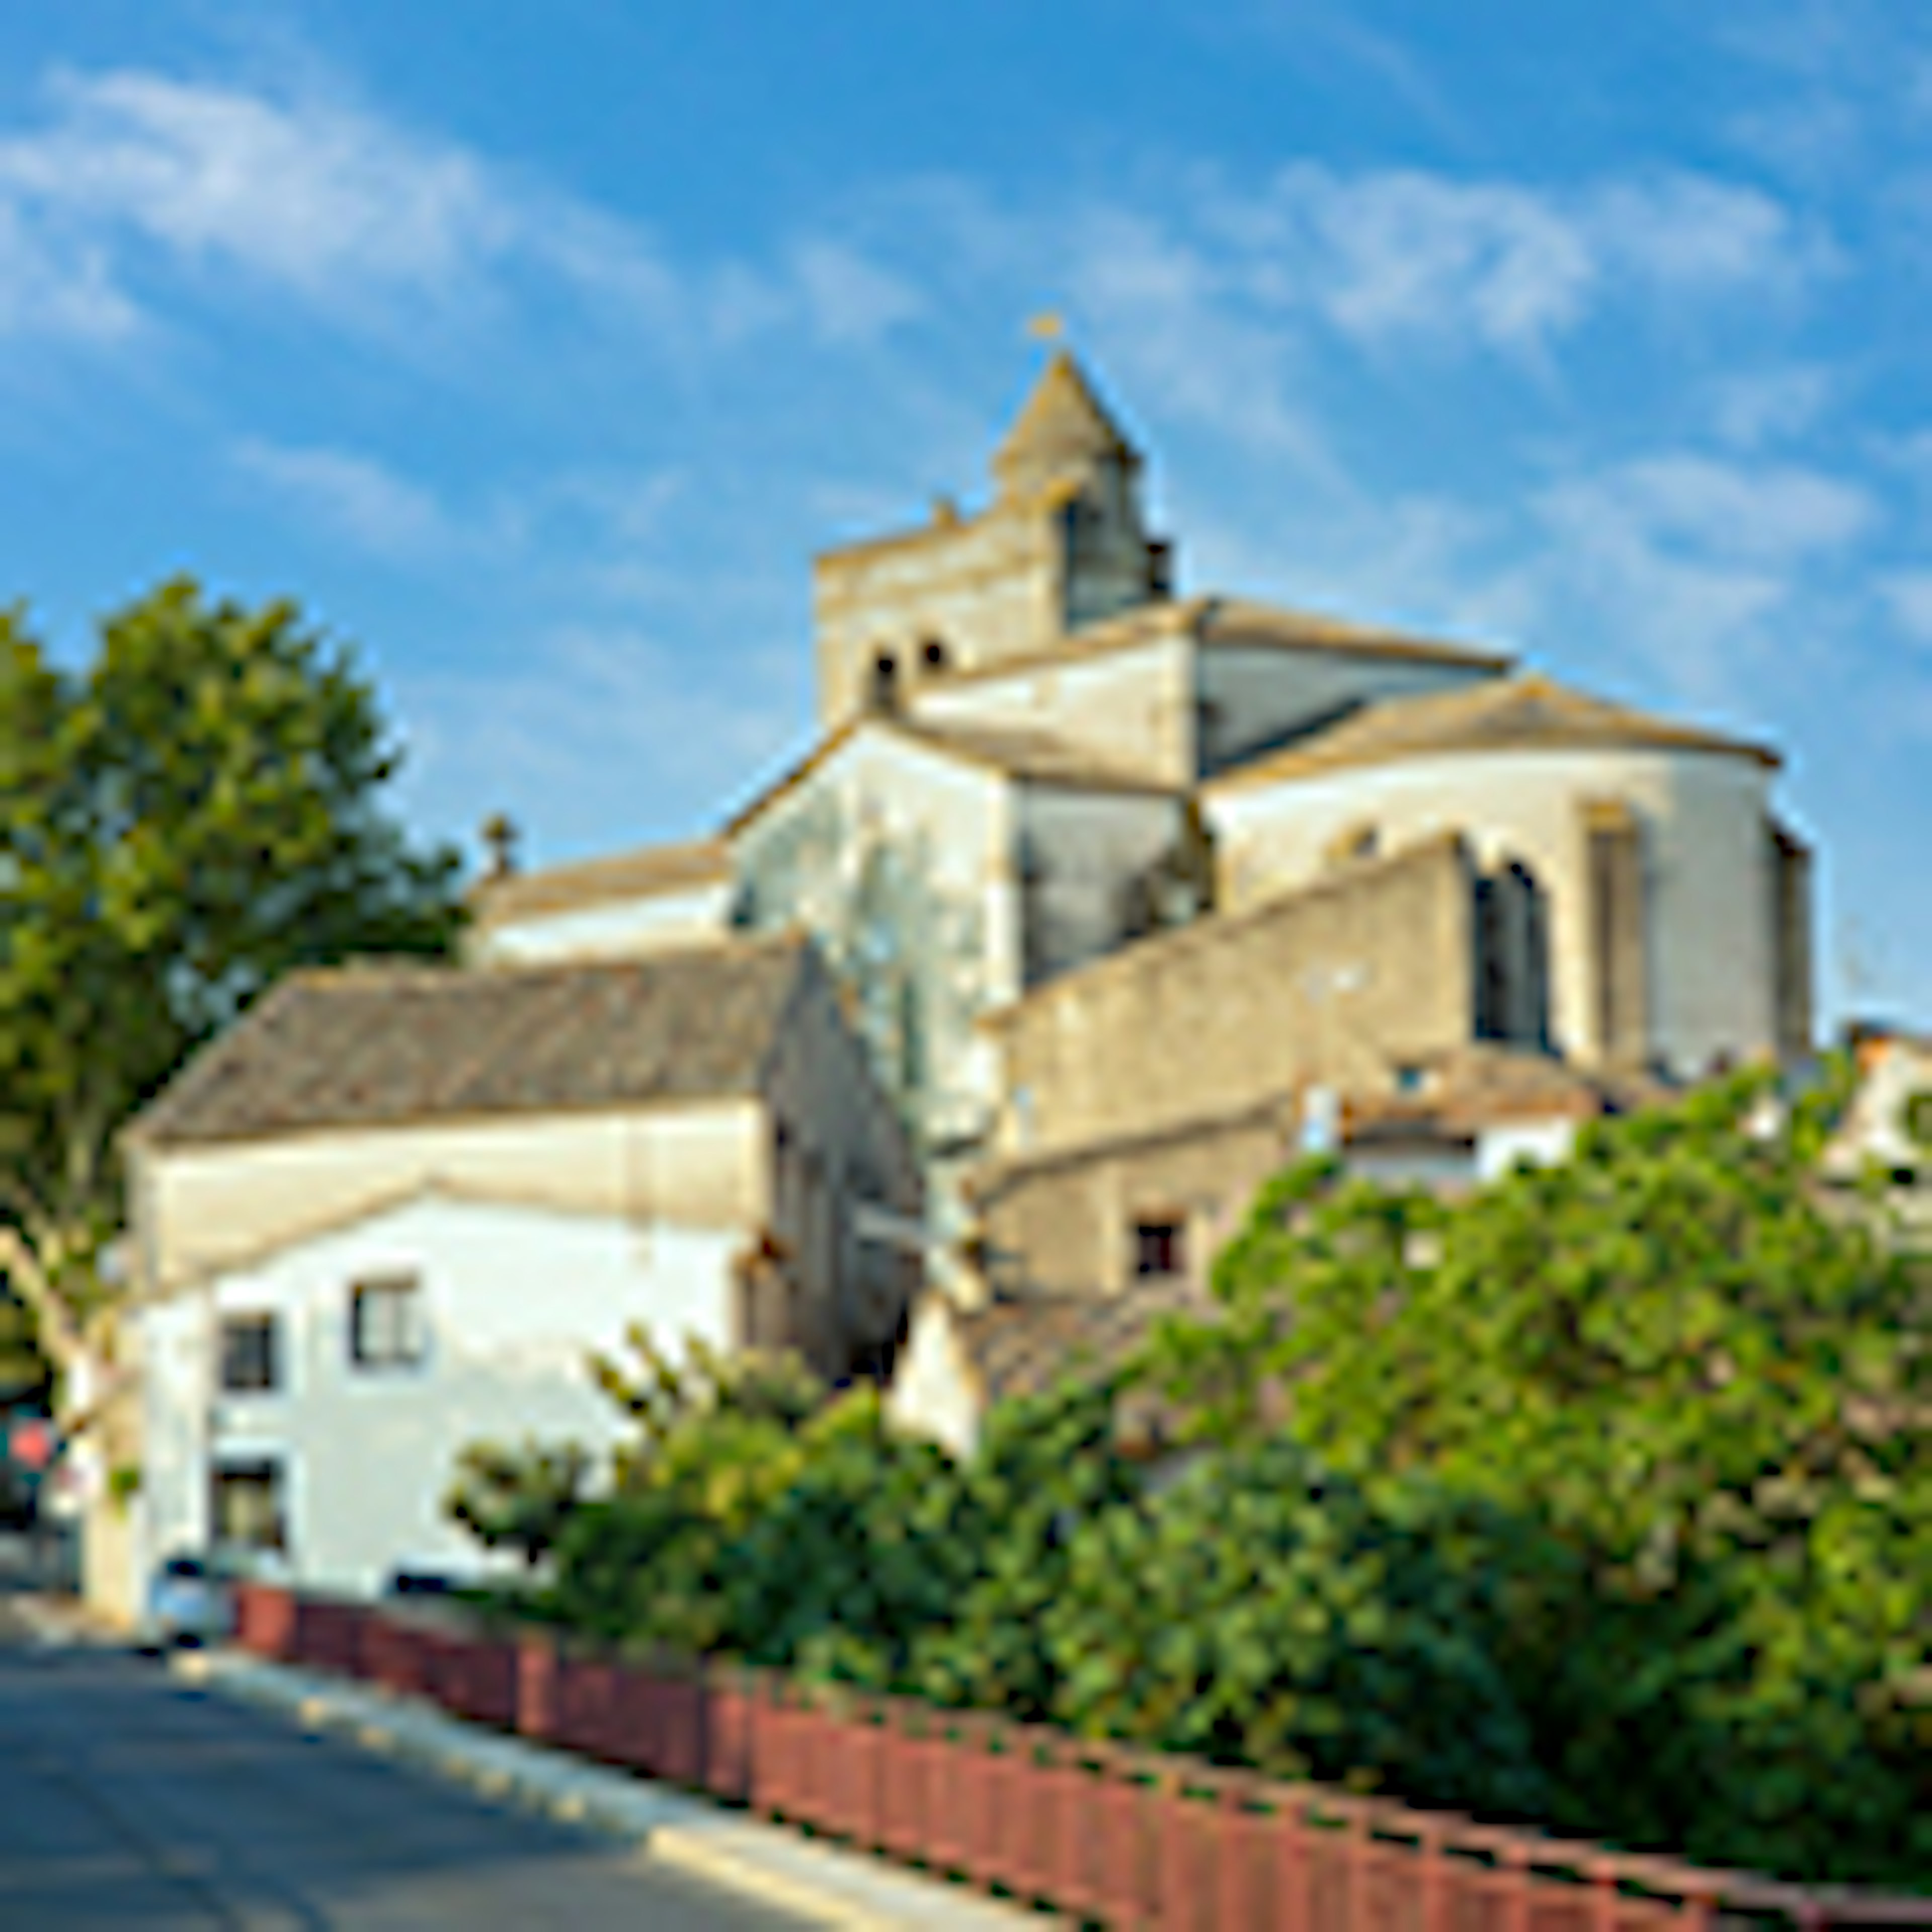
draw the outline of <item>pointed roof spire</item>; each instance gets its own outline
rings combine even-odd
[[[993,467],[1003,494],[1023,494],[1109,461],[1137,469],[1141,458],[1106,409],[1070,350],[1056,346],[1034,388],[994,457]]]

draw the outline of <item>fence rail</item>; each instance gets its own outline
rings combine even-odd
[[[533,1631],[489,1636],[427,1617],[247,1584],[238,1591],[238,1641],[260,1656],[370,1682],[476,1722],[688,1788],[1110,1927],[1185,1928],[1185,1932],[1690,1932],[1754,1922],[1808,1928],[1932,1925],[1932,1900],[1811,1889],[1562,1840],[1124,1748],[899,1699],[814,1691],[778,1676],[728,1667],[622,1661]]]

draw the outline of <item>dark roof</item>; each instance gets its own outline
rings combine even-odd
[[[1210,1316],[1217,1307],[1198,1289],[1184,1282],[1164,1280],[1136,1285],[1116,1295],[1026,1297],[998,1301],[957,1317],[957,1330],[964,1352],[979,1378],[987,1403],[1042,1393],[1071,1373],[1104,1374],[1116,1368],[1150,1334],[1156,1321],[1170,1313]]]
[[[130,1126],[130,1137],[153,1144],[224,1142],[317,1128],[392,1126],[431,1119],[595,1108],[753,1092],[806,958],[808,942],[788,934],[696,945],[632,958],[476,969],[378,964],[298,973],[278,983],[229,1030],[201,1051]]]

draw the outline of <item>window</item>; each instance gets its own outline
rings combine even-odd
[[[421,1282],[415,1276],[398,1276],[356,1283],[351,1292],[350,1348],[352,1360],[358,1366],[377,1368],[406,1366],[421,1363],[425,1351]]]
[[[1134,1232],[1135,1273],[1137,1277],[1148,1279],[1178,1276],[1184,1272],[1185,1223],[1177,1217],[1142,1220],[1136,1223]]]
[[[273,1391],[279,1384],[277,1318],[270,1312],[232,1315],[222,1319],[220,1332],[220,1385],[224,1391],[238,1393]]]
[[[921,646],[921,657],[923,665],[928,670],[936,671],[945,669],[949,662],[948,650],[942,640],[928,638]]]
[[[872,706],[877,710],[889,711],[896,709],[898,700],[898,664],[896,658],[888,652],[878,654],[873,666],[871,694]]]
[[[212,1474],[210,1515],[214,1544],[230,1549],[284,1550],[287,1547],[283,1468],[279,1461],[267,1458],[218,1465]]]

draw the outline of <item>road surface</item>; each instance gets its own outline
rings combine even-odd
[[[76,1932],[91,1928],[640,1928],[656,1932],[777,1932],[802,1922],[730,1895],[602,1840],[488,1802],[331,1738],[308,1736],[268,1715],[184,1687],[158,1664],[115,1650],[33,1643],[4,1593],[0,1593],[0,1926],[8,1932]]]

